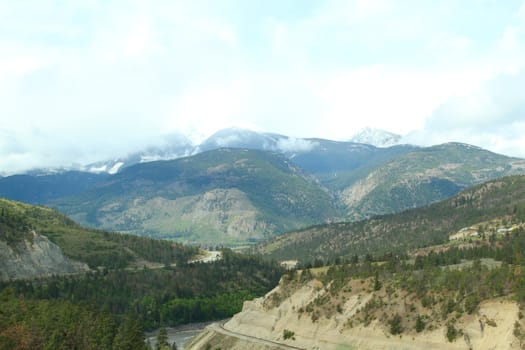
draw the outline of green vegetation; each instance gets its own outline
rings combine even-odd
[[[360,324],[367,326],[377,319],[393,334],[413,333],[445,327],[446,337],[451,342],[463,334],[456,321],[463,315],[475,314],[483,301],[496,298],[511,298],[519,302],[522,310],[525,306],[525,257],[522,253],[525,249],[525,229],[521,228],[486,245],[472,245],[468,247],[448,249],[417,256],[416,261],[405,256],[383,255],[380,260],[371,256],[370,261],[356,262],[346,262],[323,269],[304,270],[300,273],[293,271],[286,273],[282,280],[282,288],[269,298],[274,303],[266,305],[273,308],[306,283],[314,279],[318,280],[318,288],[327,291],[299,310],[299,314],[309,315],[314,322],[323,317],[330,318],[341,312],[338,306],[350,297],[363,292],[371,297],[367,301],[348,322],[348,328]],[[494,321],[485,317],[479,321],[490,326],[495,326]],[[515,328],[515,333],[521,336],[522,332],[519,323]],[[484,264],[491,259],[501,264]],[[379,279],[383,288],[374,288]]]
[[[390,325],[390,333],[393,335],[401,334],[403,331],[402,324],[402,320],[400,315],[399,314],[395,314],[393,318],[391,319],[389,323]]]
[[[357,145],[351,142],[342,142],[319,139],[311,139],[310,141],[319,145],[307,152],[297,154],[290,160],[297,165],[307,173],[313,175],[320,181],[322,185],[328,188],[335,193],[343,190],[359,179],[364,178],[375,169],[391,160],[417,149],[417,147],[409,145],[402,145],[385,148],[379,148],[364,144]]]
[[[199,263],[172,268],[156,269],[116,270],[91,273],[84,276],[73,276],[55,277],[31,281],[0,282],[0,289],[12,288],[17,296],[23,297],[28,300],[56,300],[82,302],[120,317],[132,311],[137,314],[145,328],[149,330],[163,325],[174,326],[186,323],[226,318],[241,310],[243,301],[262,295],[276,285],[283,270],[277,266],[253,257],[236,254],[228,250],[224,250],[222,260],[207,264]]]
[[[262,295],[276,285],[283,270],[280,266],[255,257],[237,254],[228,249],[222,250],[222,259],[208,264],[186,262],[196,254],[198,249],[170,242],[106,232],[84,229],[63,215],[49,208],[32,206],[17,202],[0,200],[0,239],[14,245],[25,239],[31,239],[33,231],[47,236],[60,246],[66,255],[89,264],[94,271],[80,275],[56,276],[31,280],[0,281],[0,344],[16,344],[17,349],[58,349],[63,348],[94,349],[144,349],[143,329],[151,330],[161,326],[174,326],[186,323],[226,318],[241,310],[243,301]],[[143,267],[139,262],[157,262],[156,268]]]
[[[59,209],[80,222],[89,226],[154,237],[169,237],[188,242],[196,241],[214,244],[223,242],[236,243],[226,231],[234,231],[237,244],[252,239],[260,239],[289,230],[326,221],[338,216],[339,212],[329,194],[318,186],[314,181],[308,179],[282,155],[267,152],[247,150],[222,149],[215,151],[205,152],[192,157],[168,161],[146,163],[130,167],[87,192],[73,197],[59,199],[55,203]],[[250,223],[249,227],[244,227],[243,221],[237,223],[238,217]],[[224,196],[213,191],[234,191]],[[242,211],[251,208],[252,214]],[[204,206],[207,215],[202,214]]]
[[[349,216],[354,219],[361,219],[377,215],[393,213],[412,208],[419,207],[447,198],[466,188],[494,179],[509,175],[524,174],[520,166],[515,167],[511,164],[524,164],[524,160],[499,155],[477,147],[459,143],[448,143],[426,148],[421,148],[392,159],[377,166],[364,173],[352,183],[348,183],[347,187],[357,185],[365,188],[372,183],[374,185],[363,196],[356,201],[351,197],[346,199],[351,201],[348,210]]]
[[[34,206],[4,199],[0,199],[0,240],[12,245],[23,240],[31,240],[33,236],[32,231],[44,235],[60,247],[65,255],[73,259],[87,263],[92,269],[101,266],[108,268],[120,268],[125,267],[133,263],[138,259],[165,264],[170,263],[183,263],[198,253],[199,249],[172,242],[155,240],[133,236],[86,229],[80,226],[64,215],[59,213],[52,209],[39,206]]]
[[[383,254],[404,254],[406,250],[448,242],[448,235],[465,227],[498,218],[507,223],[525,222],[525,176],[513,176],[492,181],[465,191],[445,201],[424,207],[390,215],[380,216],[357,222],[336,223],[317,226],[302,230],[284,234],[258,246],[256,250],[265,256],[281,260],[295,259],[305,262],[312,262],[316,259],[331,260],[342,258],[350,259],[357,254],[361,255],[372,254],[379,256]]]
[[[417,315],[415,328],[416,332],[420,333],[421,332],[425,329],[425,325],[426,326],[422,316],[421,315]]]
[[[156,341],[155,350],[170,350],[170,346],[169,345],[167,332],[165,327],[161,327],[158,331],[156,338]]]
[[[139,322],[132,325],[125,321],[122,326],[118,328],[114,319],[108,312],[98,311],[89,306],[62,300],[34,300],[15,295],[12,288],[4,288],[0,293],[0,349],[91,349],[95,350],[128,349],[144,349],[144,338],[142,329]]]
[[[284,329],[283,332],[283,339],[286,340],[290,339],[295,340],[295,332],[292,331],[287,329]]]
[[[446,336],[449,342],[453,342],[456,338],[458,336],[458,332],[453,323],[449,323],[447,326],[447,329]]]

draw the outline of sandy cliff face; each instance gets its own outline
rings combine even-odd
[[[346,300],[337,314],[329,318],[321,317],[315,320],[301,311],[310,303],[329,291],[314,280],[295,291],[277,306],[272,308],[273,296],[280,287],[269,293],[266,297],[245,303],[242,311],[225,324],[222,329],[211,327],[193,341],[189,348],[193,350],[222,348],[223,349],[324,349],[328,350],[363,349],[367,350],[393,349],[520,349],[519,341],[513,335],[514,325],[518,320],[518,307],[516,303],[508,300],[493,300],[482,303],[477,314],[461,316],[455,326],[464,333],[451,342],[446,339],[446,326],[418,333],[414,330],[405,332],[401,335],[391,335],[388,328],[377,320],[372,321],[368,326],[350,326],[351,321],[373,296],[365,290],[358,290]],[[287,340],[283,339],[285,330],[293,332],[293,337]],[[264,343],[263,340],[276,343]]]
[[[32,240],[25,240],[16,244],[15,246],[11,246],[4,242],[0,242],[0,279],[22,279],[48,276],[55,274],[70,274],[89,271],[87,264],[74,261],[64,256],[60,248],[43,236],[33,232]]]

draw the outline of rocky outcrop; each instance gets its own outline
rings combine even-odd
[[[0,279],[4,280],[13,279],[26,279],[42,277],[54,275],[74,274],[89,271],[87,264],[74,261],[64,256],[60,248],[46,237],[33,232],[31,240],[24,240],[12,245],[8,245],[5,241],[0,241]]]
[[[451,342],[447,339],[445,326],[419,333],[414,331],[406,332],[401,335],[392,335],[385,325],[376,320],[367,325],[349,326],[353,318],[365,306],[372,296],[364,290],[357,292],[346,300],[337,314],[329,318],[322,317],[314,319],[301,312],[308,305],[328,292],[316,281],[312,281],[296,290],[276,307],[272,307],[275,292],[281,287],[269,293],[266,297],[245,303],[242,311],[223,325],[216,325],[208,328],[190,343],[188,349],[194,350],[224,348],[235,349],[312,349],[334,350],[351,349],[370,350],[389,349],[393,350],[400,349],[414,350],[419,349],[519,349],[520,345],[513,333],[515,324],[518,320],[518,306],[515,302],[506,300],[493,300],[482,302],[477,315],[465,315],[458,319],[457,324],[463,331],[462,336]]]

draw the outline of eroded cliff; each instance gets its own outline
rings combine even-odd
[[[32,230],[30,239],[25,239],[10,245],[3,241],[0,241],[0,279],[27,279],[47,276],[80,273],[90,270],[86,264],[74,261],[65,256],[60,248],[46,237],[38,234]]]

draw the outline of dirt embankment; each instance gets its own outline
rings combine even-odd
[[[189,345],[188,349],[195,350],[220,348],[225,349],[253,349],[257,350],[278,349],[297,349],[340,350],[357,349],[370,350],[389,349],[393,350],[400,349],[414,350],[418,349],[439,350],[458,349],[493,350],[520,349],[519,341],[514,337],[514,325],[518,320],[519,307],[515,302],[503,299],[486,301],[481,304],[477,313],[459,317],[454,326],[462,331],[453,342],[449,342],[446,336],[447,329],[446,325],[419,333],[414,330],[404,332],[400,335],[392,335],[387,327],[377,319],[367,325],[349,326],[352,320],[373,296],[364,290],[357,291],[347,298],[337,314],[329,318],[321,317],[314,320],[302,311],[310,304],[327,292],[314,280],[292,292],[285,300],[280,301],[278,306],[269,307],[272,295],[279,287],[264,297],[245,303],[243,310],[222,326],[217,325],[210,327],[202,333]]]

